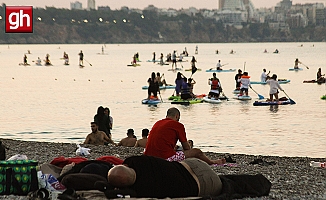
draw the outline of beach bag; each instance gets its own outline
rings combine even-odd
[[[38,181],[36,168],[39,162],[32,160],[12,160],[10,161],[0,161],[0,195],[7,195],[11,194],[18,195],[27,195],[31,191],[36,191],[38,188]]]

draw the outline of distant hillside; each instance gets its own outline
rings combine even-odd
[[[28,43],[37,44],[90,43],[193,43],[209,43],[232,42],[275,42],[288,41],[286,42],[298,41],[302,42],[309,41],[326,41],[326,27],[319,27],[311,26],[304,28],[293,29],[289,31],[275,30],[269,28],[268,24],[244,24],[244,28],[239,30],[229,26],[225,27],[223,24],[212,19],[207,19],[200,15],[190,17],[184,14],[179,15],[176,17],[158,16],[155,12],[143,11],[144,18],[141,18],[139,13],[130,13],[123,11],[112,11],[108,12],[98,11],[71,10],[51,8],[45,9],[34,9],[34,33],[30,34],[6,34],[4,30],[4,20],[0,20],[0,44],[23,44]],[[3,9],[0,8],[0,15],[3,16]],[[36,18],[41,17],[41,22]],[[102,21],[98,21],[101,17]],[[83,21],[87,18],[87,22]]]

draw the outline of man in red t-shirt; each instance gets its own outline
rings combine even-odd
[[[150,132],[146,146],[144,154],[150,156],[160,157],[169,161],[181,161],[187,158],[197,158],[202,160],[209,164],[224,164],[226,159],[213,160],[209,159],[200,149],[194,148],[190,148],[189,144],[187,141],[187,139],[184,125],[179,122],[180,116],[180,112],[177,108],[171,107],[173,108],[168,109],[166,118],[158,121],[155,123]],[[183,151],[175,151],[175,146],[178,140],[179,140],[183,147]]]

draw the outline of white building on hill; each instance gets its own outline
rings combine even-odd
[[[95,0],[87,0],[87,10],[92,10],[90,9],[95,10]]]
[[[81,10],[82,8],[82,3],[78,1],[74,2],[71,2],[70,4],[70,8],[73,9]]]

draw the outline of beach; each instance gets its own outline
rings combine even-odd
[[[211,166],[219,174],[248,174],[252,175],[260,173],[264,175],[272,184],[271,190],[269,196],[257,198],[254,199],[326,199],[326,184],[325,175],[326,169],[320,168],[314,168],[309,165],[310,161],[317,161],[324,162],[325,158],[293,157],[283,157],[263,155],[256,155],[234,154],[215,152],[205,152],[207,156],[212,159],[216,159],[230,156],[236,163],[232,163],[225,166]],[[73,143],[55,143],[43,142],[25,141],[6,139],[1,139],[4,145],[10,149],[6,151],[6,159],[17,154],[25,155],[30,159],[38,161],[40,165],[46,163],[50,163],[55,157],[63,156],[67,158],[76,156],[77,145]],[[136,155],[142,155],[143,148],[126,147],[104,146],[85,145],[81,144],[82,147],[86,147],[91,149],[87,159],[91,160],[106,155],[116,156],[122,159]],[[0,199],[29,199],[26,197],[19,197],[11,195],[7,196],[0,196]],[[264,163],[256,164],[248,164],[260,158]]]

